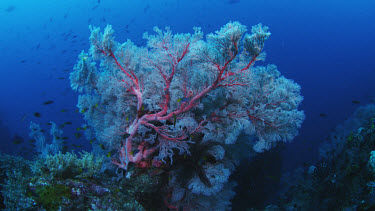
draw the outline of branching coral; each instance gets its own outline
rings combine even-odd
[[[192,156],[191,147],[199,142],[198,146],[208,146],[212,143],[217,146],[206,150],[194,150],[215,156],[214,149],[225,152],[225,145],[236,143],[238,136],[244,131],[253,138],[248,142],[254,145],[253,149],[258,152],[270,149],[278,141],[290,141],[296,136],[305,114],[297,108],[303,99],[300,93],[300,86],[291,80],[284,78],[274,65],[263,67],[254,67],[254,62],[265,59],[264,44],[271,34],[266,27],[259,24],[253,27],[250,34],[246,34],[246,27],[238,22],[230,22],[214,33],[208,34],[205,42],[201,28],[194,28],[194,34],[173,34],[168,26],[164,30],[154,27],[155,34],[145,33],[143,37],[148,41],[146,47],[138,47],[129,40],[122,44],[115,42],[113,37],[114,31],[108,25],[102,33],[99,28],[90,26],[91,34],[90,39],[91,45],[89,53],[82,52],[71,76],[71,85],[73,89],[83,92],[79,99],[78,107],[95,131],[100,145],[108,147],[108,151],[116,149],[120,152],[111,162],[126,171],[131,163],[138,167],[173,165],[174,159],[180,166],[182,157]],[[196,168],[200,171],[190,182],[187,188],[198,194],[206,190],[205,196],[220,191],[230,175],[230,171],[227,166],[229,161],[216,152],[217,157],[213,163],[205,163]],[[223,177],[211,176],[219,167]],[[210,183],[218,184],[214,189],[202,187]],[[192,181],[197,180],[208,179],[202,183]],[[196,163],[197,159],[192,158],[190,163]]]

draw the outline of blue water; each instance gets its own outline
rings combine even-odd
[[[53,121],[60,124],[70,120],[73,124],[64,128],[64,134],[72,137],[78,127],[84,122],[82,116],[76,112],[77,95],[70,89],[69,74],[80,52],[89,48],[89,25],[104,27],[108,24],[112,24],[116,39],[119,43],[131,39],[136,45],[146,45],[141,35],[147,31],[151,33],[153,26],[170,26],[174,33],[192,33],[194,26],[200,26],[205,34],[218,30],[229,21],[238,21],[249,27],[258,23],[268,25],[272,34],[265,47],[267,58],[265,62],[277,65],[280,72],[286,77],[292,79],[301,85],[304,99],[301,109],[305,111],[306,119],[303,124],[300,133],[293,142],[285,146],[282,167],[286,170],[291,170],[305,162],[312,162],[318,160],[318,148],[337,124],[343,121],[361,104],[366,104],[375,99],[375,25],[375,1],[365,0],[354,1],[344,0],[286,0],[282,1],[270,0],[110,0],[69,0],[35,1],[23,0],[15,1],[4,0],[0,1],[0,100],[0,147],[2,152],[18,154],[23,145],[12,144],[12,138],[17,134],[27,140],[30,120],[41,124]],[[82,137],[75,142],[84,145],[84,150],[90,150],[90,144]],[[54,100],[52,105],[41,105],[48,100]],[[34,116],[34,111],[43,115],[39,118]],[[69,111],[61,112],[62,108]],[[321,113],[327,114],[322,118]]]

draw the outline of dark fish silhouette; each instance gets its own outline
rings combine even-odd
[[[228,3],[231,4],[235,4],[240,2],[240,0],[228,0]]]
[[[12,139],[12,142],[17,145],[23,143],[24,139],[20,136],[16,134]]]
[[[76,133],[74,134],[77,139],[79,139],[82,135],[82,133]]]
[[[352,103],[355,104],[360,104],[360,101],[356,100],[352,100]]]
[[[27,114],[23,114],[22,119],[21,117],[21,122],[23,122],[27,116]]]
[[[46,101],[42,104],[44,105],[48,105],[54,103],[54,101],[50,100]]]
[[[143,10],[144,14],[145,13],[150,9],[150,6],[148,4]]]
[[[9,6],[6,10],[5,8],[5,12],[11,12],[15,10],[15,6]]]

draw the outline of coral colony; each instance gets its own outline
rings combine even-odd
[[[236,182],[228,179],[239,164],[240,160],[272,148],[280,141],[286,142],[294,140],[305,117],[304,112],[297,109],[303,99],[298,84],[282,76],[275,65],[254,67],[255,62],[265,59],[264,44],[271,34],[266,27],[259,24],[252,27],[251,34],[246,34],[246,27],[238,22],[230,22],[214,33],[208,34],[204,40],[201,28],[194,28],[194,34],[173,34],[167,26],[164,31],[156,27],[153,34],[145,33],[143,37],[147,40],[147,47],[138,47],[129,40],[121,44],[114,41],[112,27],[108,26],[102,31],[98,28],[90,26],[91,32],[89,53],[82,52],[70,76],[71,88],[79,93],[78,111],[83,114],[87,124],[78,128],[92,144],[94,151],[77,154],[63,148],[64,139],[62,129],[53,122],[47,124],[51,126],[50,139],[46,138],[40,125],[32,122],[30,126],[31,134],[39,155],[32,161],[0,154],[0,160],[3,165],[0,177],[4,179],[1,192],[6,210],[176,210],[230,210]],[[83,134],[76,133],[78,139]],[[54,102],[47,100],[46,105]]]
[[[251,34],[246,34],[246,27],[238,22],[230,22],[204,40],[201,28],[194,28],[194,34],[173,34],[168,26],[164,30],[154,27],[155,34],[145,33],[143,37],[147,40],[147,47],[138,47],[129,40],[121,44],[114,41],[112,26],[107,26],[103,32],[98,28],[90,26],[91,32],[90,40],[91,46],[88,53],[82,52],[70,78],[72,88],[80,92],[78,107],[88,123],[93,127],[89,136],[97,139],[96,145],[108,152],[115,150],[119,153],[110,154],[113,164],[127,172],[126,177],[132,177],[130,169],[151,167],[169,169],[168,185],[171,191],[168,199],[171,204],[186,203],[198,195],[210,196],[226,189],[230,192],[230,185],[226,184],[239,158],[234,155],[239,150],[232,146],[244,142],[251,146],[255,152],[262,152],[271,148],[279,141],[293,141],[304,119],[304,112],[297,109],[303,99],[300,93],[300,86],[291,80],[284,78],[273,64],[263,67],[254,67],[255,61],[265,60],[264,43],[271,34],[266,27],[259,24],[252,27]],[[187,179],[184,174],[188,169],[192,171]],[[209,200],[202,197],[199,201]]]

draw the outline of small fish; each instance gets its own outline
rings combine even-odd
[[[65,109],[61,109],[61,112],[67,112],[69,110]]]
[[[62,146],[62,151],[67,152],[69,148],[68,146]]]
[[[68,125],[72,125],[72,122],[66,122],[63,124]]]
[[[228,3],[231,4],[235,4],[240,2],[240,0],[229,0]]]
[[[129,121],[129,117],[126,117],[126,121]]]
[[[191,99],[187,98],[183,97],[184,98],[179,98],[178,97],[177,102],[186,102],[190,100]]]
[[[143,10],[144,14],[145,13],[149,10],[150,6],[148,4]]]
[[[50,100],[46,101],[42,104],[44,105],[48,105],[54,103],[54,101]]]
[[[97,104],[96,102],[95,107],[98,107],[98,103]]]
[[[111,152],[108,152],[107,155],[108,158],[111,157]]]
[[[76,133],[74,134],[77,139],[79,139],[82,135],[82,133]]]
[[[60,139],[65,140],[70,139],[67,137],[63,137]]]
[[[65,79],[65,77],[60,77],[57,79],[61,80]]]
[[[133,150],[132,151],[133,154],[136,154],[141,151],[139,149],[135,149]]]
[[[24,114],[21,118],[21,122],[23,122],[27,116],[27,114]]]
[[[34,112],[34,116],[40,118],[41,116],[41,114],[37,112]]]
[[[53,124],[49,122],[47,123],[46,124],[46,125],[51,126]]]
[[[12,5],[10,6],[6,9],[5,8],[5,12],[11,12],[15,10],[15,6]]]
[[[175,113],[173,113],[174,123],[174,128],[176,124],[176,117]]]
[[[102,144],[99,145],[102,150],[105,150],[105,146]]]
[[[78,148],[82,148],[83,146],[84,145],[80,145],[72,144],[73,147]]]
[[[324,113],[320,113],[319,116],[322,117],[326,117],[328,115]]]
[[[29,139],[29,143],[35,143],[37,141],[35,139],[31,139],[30,141]]]
[[[149,173],[153,176],[155,176],[163,174],[165,171],[165,170],[158,168],[159,169],[155,169],[153,172]]]
[[[47,132],[45,130],[42,129],[39,131],[43,132]]]
[[[79,127],[75,129],[78,131],[80,131],[82,129]]]
[[[95,138],[91,139],[89,143],[92,144],[93,142],[94,140],[95,142]]]
[[[355,104],[360,104],[360,101],[356,100],[352,100],[352,103]]]
[[[19,62],[23,63],[26,63],[27,60],[22,60]]]
[[[130,135],[131,134],[125,133],[122,137],[123,139],[127,139]]]
[[[19,136],[16,135],[12,140],[13,144],[17,144],[16,145],[23,143],[23,138]]]

